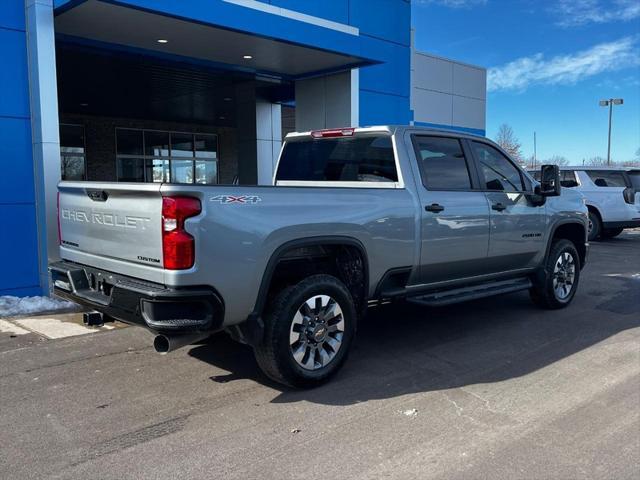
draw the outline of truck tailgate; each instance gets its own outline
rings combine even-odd
[[[126,274],[122,267],[129,263],[137,276],[155,281],[162,278],[162,199],[160,191],[160,184],[139,184],[80,182],[62,182],[59,186],[59,201],[58,209],[62,258]],[[141,275],[140,271],[150,272]],[[148,267],[140,269],[135,266]]]

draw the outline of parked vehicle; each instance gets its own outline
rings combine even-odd
[[[640,227],[640,168],[592,167],[561,167],[561,183],[563,187],[572,188],[584,195],[589,214],[589,240],[593,241],[602,238],[612,238],[620,234],[624,229]],[[539,178],[539,172],[533,172],[534,177]]]
[[[536,304],[550,309],[564,308],[573,300],[587,255],[587,210],[578,192],[560,188],[558,167],[542,166],[542,183],[536,182],[491,141],[470,135],[412,127],[376,127],[317,131],[287,135],[272,186],[223,186],[63,182],[59,186],[60,253],[63,260],[50,266],[55,293],[111,317],[146,327],[156,333],[155,349],[165,353],[221,330],[254,347],[258,363],[269,377],[290,386],[309,387],[327,380],[345,361],[355,335],[357,322],[370,304],[403,298],[423,305],[443,305],[527,289]]]

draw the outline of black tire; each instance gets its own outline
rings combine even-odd
[[[588,239],[589,241],[593,241],[597,240],[600,236],[602,232],[602,223],[599,215],[595,211],[589,210],[588,215],[589,220]]]
[[[277,382],[296,388],[311,388],[324,383],[340,369],[346,360],[355,335],[357,318],[356,310],[352,296],[346,286],[335,277],[328,275],[314,275],[291,287],[284,289],[268,304],[264,319],[265,323],[265,332],[262,342],[254,348],[256,360],[266,375]],[[320,295],[331,297],[342,311],[343,331],[340,338],[341,342],[335,353],[328,344],[325,348],[333,356],[327,364],[317,367],[314,359],[319,358],[324,344],[315,343],[316,337],[309,334],[305,336],[304,344],[300,343],[292,344],[290,338],[296,314],[302,309],[307,301]],[[294,358],[293,345],[299,345],[301,349],[306,345],[311,346],[305,350],[305,358],[309,361],[309,352],[314,352],[312,361],[313,370],[305,368]],[[305,316],[305,328],[308,320],[315,320]],[[303,332],[310,331],[302,327]],[[330,335],[325,332],[325,338]],[[304,335],[300,333],[300,340]]]
[[[571,241],[565,239],[561,239],[553,242],[545,263],[543,270],[538,273],[534,279],[534,284],[530,291],[532,301],[539,306],[548,309],[559,309],[564,308],[570,304],[576,293],[579,284],[581,264],[579,255],[575,246]],[[555,287],[559,285],[553,281],[557,278],[554,274],[554,270],[561,257],[566,254],[570,255],[573,266],[573,277],[571,287],[566,296],[562,296],[563,291],[561,287],[558,292]],[[564,279],[564,273],[557,274]],[[559,284],[566,283],[562,280],[558,280]]]
[[[624,228],[605,228],[602,233],[601,236],[604,238],[613,238],[619,235],[623,232]]]

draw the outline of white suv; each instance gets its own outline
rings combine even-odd
[[[573,188],[583,194],[589,213],[589,241],[601,238],[611,238],[617,236],[626,228],[640,227],[640,168],[592,167],[561,167],[561,183],[563,187]],[[535,176],[540,172],[530,172]]]

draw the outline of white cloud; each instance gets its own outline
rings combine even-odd
[[[572,54],[556,56],[548,59],[541,53],[526,57],[520,58],[499,67],[491,68],[488,73],[488,91],[510,90],[523,91],[531,85],[570,85],[584,79],[601,73],[619,70],[640,65],[640,55],[637,36],[629,36],[616,41],[598,44],[588,49]]]
[[[488,0],[417,0],[417,3],[422,4],[432,4],[452,8],[470,8],[476,6],[482,6],[486,5]]]
[[[640,1],[634,0],[558,0],[551,9],[551,12],[558,17],[556,24],[565,27],[571,27],[594,23],[606,23],[618,21],[629,21],[640,17]]]

